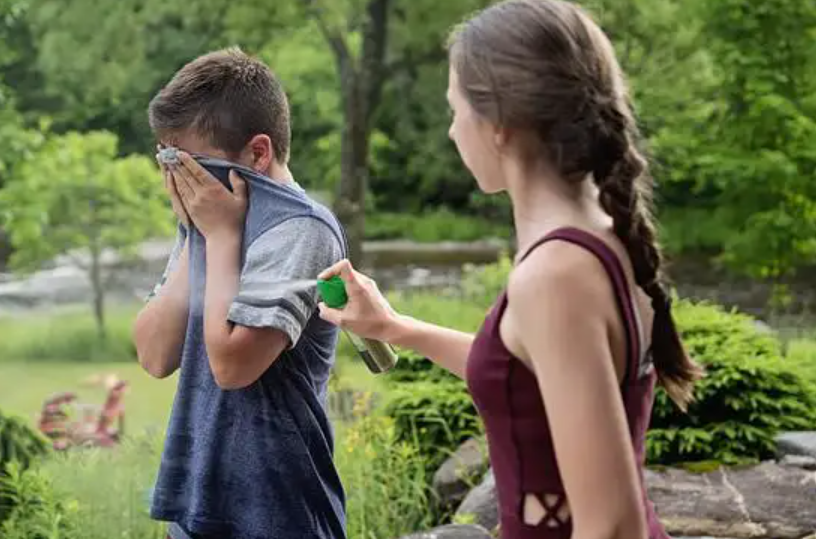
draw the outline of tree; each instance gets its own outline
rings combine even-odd
[[[1,0],[18,4],[23,25],[17,24],[13,36],[18,58],[7,70],[14,78],[22,111],[28,114],[47,114],[53,118],[53,127],[57,132],[105,129],[118,133],[120,153],[151,152],[154,145],[147,120],[147,107],[150,98],[185,62],[223,43],[224,29],[232,3],[225,0],[198,0],[192,3],[175,0],[120,0],[98,4],[95,0]]]
[[[173,220],[156,166],[149,158],[138,156],[117,159],[117,138],[107,132],[92,132],[86,134],[72,133],[51,137],[32,159],[22,164],[15,175],[0,192],[0,205],[6,229],[16,250],[11,259],[12,266],[21,271],[33,271],[43,263],[61,254],[70,255],[87,274],[93,290],[93,308],[100,337],[105,338],[104,292],[111,275],[105,275],[102,256],[109,251],[125,257],[133,255],[140,242],[149,238],[172,233]]]
[[[698,135],[694,154],[689,152],[686,167],[688,175],[695,177],[698,191],[704,192],[716,202],[695,226],[704,227],[713,225],[728,231],[720,243],[720,259],[735,271],[757,278],[779,279],[816,260],[816,79],[816,3],[796,0],[719,0],[704,7],[705,30],[718,74],[718,97],[706,118],[705,127]]]
[[[370,170],[372,127],[382,101],[383,90],[387,82],[399,79],[399,75],[416,70],[428,63],[441,64],[446,58],[443,37],[462,15],[489,2],[482,0],[463,0],[443,2],[416,0],[409,3],[395,0],[353,0],[339,1],[301,0],[308,16],[313,20],[331,51],[338,76],[344,121],[341,145],[341,172],[335,207],[338,216],[347,228],[352,260],[359,261],[362,257],[362,241],[364,236],[366,199]],[[443,102],[444,86],[440,89],[438,100]]]

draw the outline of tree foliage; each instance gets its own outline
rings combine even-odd
[[[18,173],[0,193],[0,205],[5,227],[16,250],[12,258],[12,265],[20,271],[31,271],[60,254],[71,254],[77,264],[87,271],[94,290],[94,305],[100,332],[104,331],[103,295],[106,283],[103,267],[103,254],[110,252],[123,256],[131,255],[140,242],[155,236],[169,234],[172,229],[172,219],[161,180],[154,163],[146,157],[136,156],[117,158],[117,138],[107,132],[90,132],[86,134],[72,133],[51,137],[35,155],[20,166]]]
[[[445,41],[450,28],[469,14],[491,3],[487,0],[282,0],[278,2],[203,0],[190,5],[177,0],[123,0],[102,5],[88,0],[1,0],[0,89],[5,81],[0,102],[0,145],[14,150],[3,152],[0,178],[8,159],[35,145],[27,136],[37,134],[42,119],[57,133],[106,129],[120,136],[120,153],[150,152],[153,145],[145,117],[149,98],[186,61],[217,46],[238,45],[268,62],[283,80],[292,104],[294,133],[292,166],[302,184],[311,189],[332,193],[355,241],[361,240],[364,211],[419,214],[444,208],[508,224],[507,199],[480,196],[447,137],[448,118],[444,96],[447,80]],[[658,201],[666,245],[675,253],[702,251],[737,272],[760,278],[777,278],[813,262],[816,251],[813,236],[816,100],[816,6],[796,0],[587,0],[583,3],[610,35],[627,74],[658,187]]]

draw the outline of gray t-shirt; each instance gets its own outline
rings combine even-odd
[[[181,230],[165,276],[174,265],[185,241],[189,241],[191,301],[177,393],[169,425],[151,509],[152,517],[174,523],[169,530],[173,538],[197,537],[243,539],[295,538],[334,539],[345,538],[345,496],[333,459],[334,438],[326,410],[328,376],[333,365],[338,331],[316,315],[317,294],[315,287],[288,289],[274,283],[312,278],[346,254],[342,231],[331,213],[311,200],[301,190],[258,179],[250,182],[250,207],[246,224],[240,292],[230,309],[229,319],[238,325],[281,329],[292,344],[253,385],[229,392],[216,386],[208,362],[203,337],[203,299],[206,281],[203,238],[193,227],[187,240]]]

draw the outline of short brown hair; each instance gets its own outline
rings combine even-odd
[[[662,257],[652,216],[652,179],[648,172],[648,163],[639,149],[640,135],[633,113],[625,79],[609,39],[587,13],[575,4],[562,0],[505,0],[477,14],[455,29],[450,40],[451,62],[465,97],[477,113],[494,123],[508,128],[523,129],[536,134],[545,155],[566,181],[579,182],[591,177],[598,186],[602,207],[614,219],[614,229],[631,258],[637,283],[651,296],[655,310],[652,340],[654,363],[662,384],[681,407],[686,407],[692,396],[693,383],[703,372],[686,354],[670,311],[670,297],[662,276]]]
[[[148,113],[151,128],[157,137],[161,138],[192,131],[229,155],[238,155],[254,135],[263,134],[269,136],[279,162],[284,163],[288,158],[291,138],[289,105],[282,85],[270,68],[262,62],[246,54],[235,47],[204,54],[182,67],[165,87],[151,100]]]

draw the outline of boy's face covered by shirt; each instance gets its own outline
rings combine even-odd
[[[175,162],[177,150],[182,150],[194,156],[203,156],[225,160],[241,165],[267,176],[272,174],[274,166],[274,154],[269,137],[265,135],[255,135],[238,155],[231,154],[220,148],[214,146],[204,138],[194,133],[183,133],[183,134],[165,138],[161,140],[158,147],[159,151],[157,157],[163,163],[169,165]]]
[[[184,151],[194,156],[204,156],[226,160],[247,166],[247,163],[236,160],[236,156],[227,155],[227,152],[215,147],[201,137],[191,133],[185,133],[185,134],[164,138],[159,142],[159,151],[158,158],[165,164],[177,164],[177,151]]]

